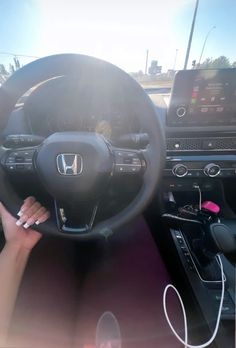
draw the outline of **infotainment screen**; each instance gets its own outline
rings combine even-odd
[[[209,70],[190,70],[180,71],[176,74],[169,106],[167,118],[167,125],[172,127],[215,126],[225,126],[236,125],[236,69]]]

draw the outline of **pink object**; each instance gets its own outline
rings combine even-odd
[[[201,206],[202,208],[203,209],[211,213],[218,214],[220,211],[220,207],[215,203],[211,201],[206,201],[204,202],[203,202]]]

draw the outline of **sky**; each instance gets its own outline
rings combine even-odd
[[[40,57],[58,53],[79,53],[94,56],[108,61],[120,67],[128,72],[144,71],[145,67],[146,51],[149,50],[149,62],[156,59],[165,71],[174,67],[175,56],[177,52],[176,69],[183,68],[190,29],[196,0],[41,0],[0,0],[0,63],[5,64],[7,68],[13,57],[2,53]],[[225,55],[232,61],[236,61],[236,47],[235,43],[236,31],[236,0],[199,0],[199,5],[189,62],[189,69],[194,58],[198,61],[206,35],[212,29],[207,41],[203,54],[202,61],[208,57],[216,58],[221,55]],[[19,56],[20,61],[23,65],[34,59]]]

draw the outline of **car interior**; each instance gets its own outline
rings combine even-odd
[[[71,28],[67,16],[69,7],[65,6],[65,22],[71,31],[69,36],[62,22],[54,27],[60,32],[60,43],[65,50],[44,50],[52,53],[37,57],[13,54],[15,65],[10,66],[11,73],[2,73],[4,65],[0,65],[0,200],[15,219],[26,197],[32,196],[51,212],[48,221],[31,226],[44,236],[32,251],[19,290],[9,331],[7,347],[22,348],[144,348],[235,348],[235,324],[236,199],[236,64],[221,56],[223,66],[211,58],[201,59],[216,27],[199,29],[204,39],[198,63],[194,60],[190,69],[189,57],[199,2],[197,0],[189,38],[184,68],[179,68],[177,59],[183,48],[181,39],[175,51],[174,66],[164,74],[156,59],[148,68],[150,51],[146,51],[145,72],[126,73],[121,64],[84,50],[65,53],[68,43],[77,35],[71,14]],[[117,34],[108,18],[122,17],[117,6],[101,11],[94,5],[101,17],[102,29],[89,6],[87,30],[92,36],[104,31],[118,57],[123,59],[126,53],[124,48],[118,54],[113,47]],[[123,345],[97,346],[97,329],[101,316],[109,312],[116,317]],[[171,41],[166,24],[172,29],[172,23],[161,17],[161,2],[157,18],[160,33],[153,35],[160,40],[159,54],[166,47],[165,59],[177,44]],[[154,39],[148,38],[148,22],[137,10],[138,26],[130,27],[131,19],[135,22],[133,4],[123,15],[132,34],[144,30],[146,47]],[[166,1],[170,18],[176,6],[177,23],[188,26],[180,16],[175,1]],[[141,33],[140,39],[130,44],[131,50],[143,45]],[[92,52],[101,49],[102,44],[94,39]],[[0,252],[6,243],[1,225]],[[129,39],[130,32],[121,26],[117,28]],[[207,12],[202,1],[200,23]],[[60,18],[60,0],[53,10]],[[30,59],[26,64],[20,64],[18,57]],[[83,7],[77,15],[83,25]],[[111,36],[107,35],[106,16],[111,30]],[[80,31],[84,41],[90,41],[84,31]],[[151,19],[156,13],[147,8]],[[53,22],[48,16],[49,24],[54,28]],[[198,52],[201,45],[192,48]],[[91,30],[89,17],[94,25]],[[183,28],[188,35],[190,28]],[[192,10],[186,14],[192,18]],[[44,36],[45,48],[48,43]],[[53,37],[53,46],[57,40]]]
[[[201,344],[213,334],[221,299],[222,284],[220,263],[216,255],[220,254],[224,271],[223,277],[225,288],[219,330],[211,347],[234,347],[235,303],[235,271],[234,264],[236,252],[235,232],[236,220],[235,191],[234,187],[236,138],[235,132],[236,69],[208,70],[183,70],[176,74],[172,90],[142,89],[130,76],[111,64],[88,56],[64,54],[40,59],[23,67],[10,77],[1,88],[1,199],[15,217],[24,196],[33,195],[52,211],[50,220],[34,228],[46,236],[33,253],[24,278],[15,312],[16,326],[13,321],[12,336],[18,343],[30,338],[31,346],[42,346],[42,341],[52,335],[49,342],[43,341],[44,346],[65,346],[84,347],[91,343],[98,314],[111,308],[117,313],[123,333],[125,347],[174,347],[179,345],[166,323],[162,306],[163,287],[169,282],[175,285],[184,301],[188,319],[188,330],[191,344]],[[174,296],[168,296],[168,307],[180,335],[183,335],[182,314]],[[61,332],[66,331],[67,339]]]

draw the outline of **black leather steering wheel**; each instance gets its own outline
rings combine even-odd
[[[60,76],[72,77],[76,75],[85,77],[93,72],[98,78],[107,76],[121,87],[125,91],[139,100],[139,106],[143,115],[142,126],[149,138],[149,145],[144,149],[136,150],[114,147],[101,136],[94,133],[82,132],[72,132],[54,133],[44,140],[40,146],[23,148],[19,147],[17,151],[29,153],[33,160],[33,169],[39,176],[44,186],[51,196],[57,199],[63,196],[68,198],[75,193],[79,197],[84,198],[101,194],[101,189],[105,189],[108,181],[112,176],[119,175],[120,170],[123,170],[123,160],[129,158],[126,175],[142,175],[142,186],[133,201],[124,209],[114,216],[93,226],[88,226],[84,229],[75,229],[67,228],[59,218],[57,209],[57,214],[44,223],[32,227],[40,232],[60,236],[73,237],[79,239],[84,239],[110,235],[115,230],[143,212],[152,198],[158,187],[164,167],[165,155],[165,144],[162,126],[152,102],[140,85],[127,74],[112,64],[87,56],[72,54],[61,54],[40,59],[23,67],[11,76],[0,88],[0,129],[1,135],[13,110],[18,99],[27,91],[34,86],[46,80]],[[0,199],[15,218],[23,202],[10,184],[8,172],[9,159],[15,149],[7,149],[1,145],[0,192]]]

